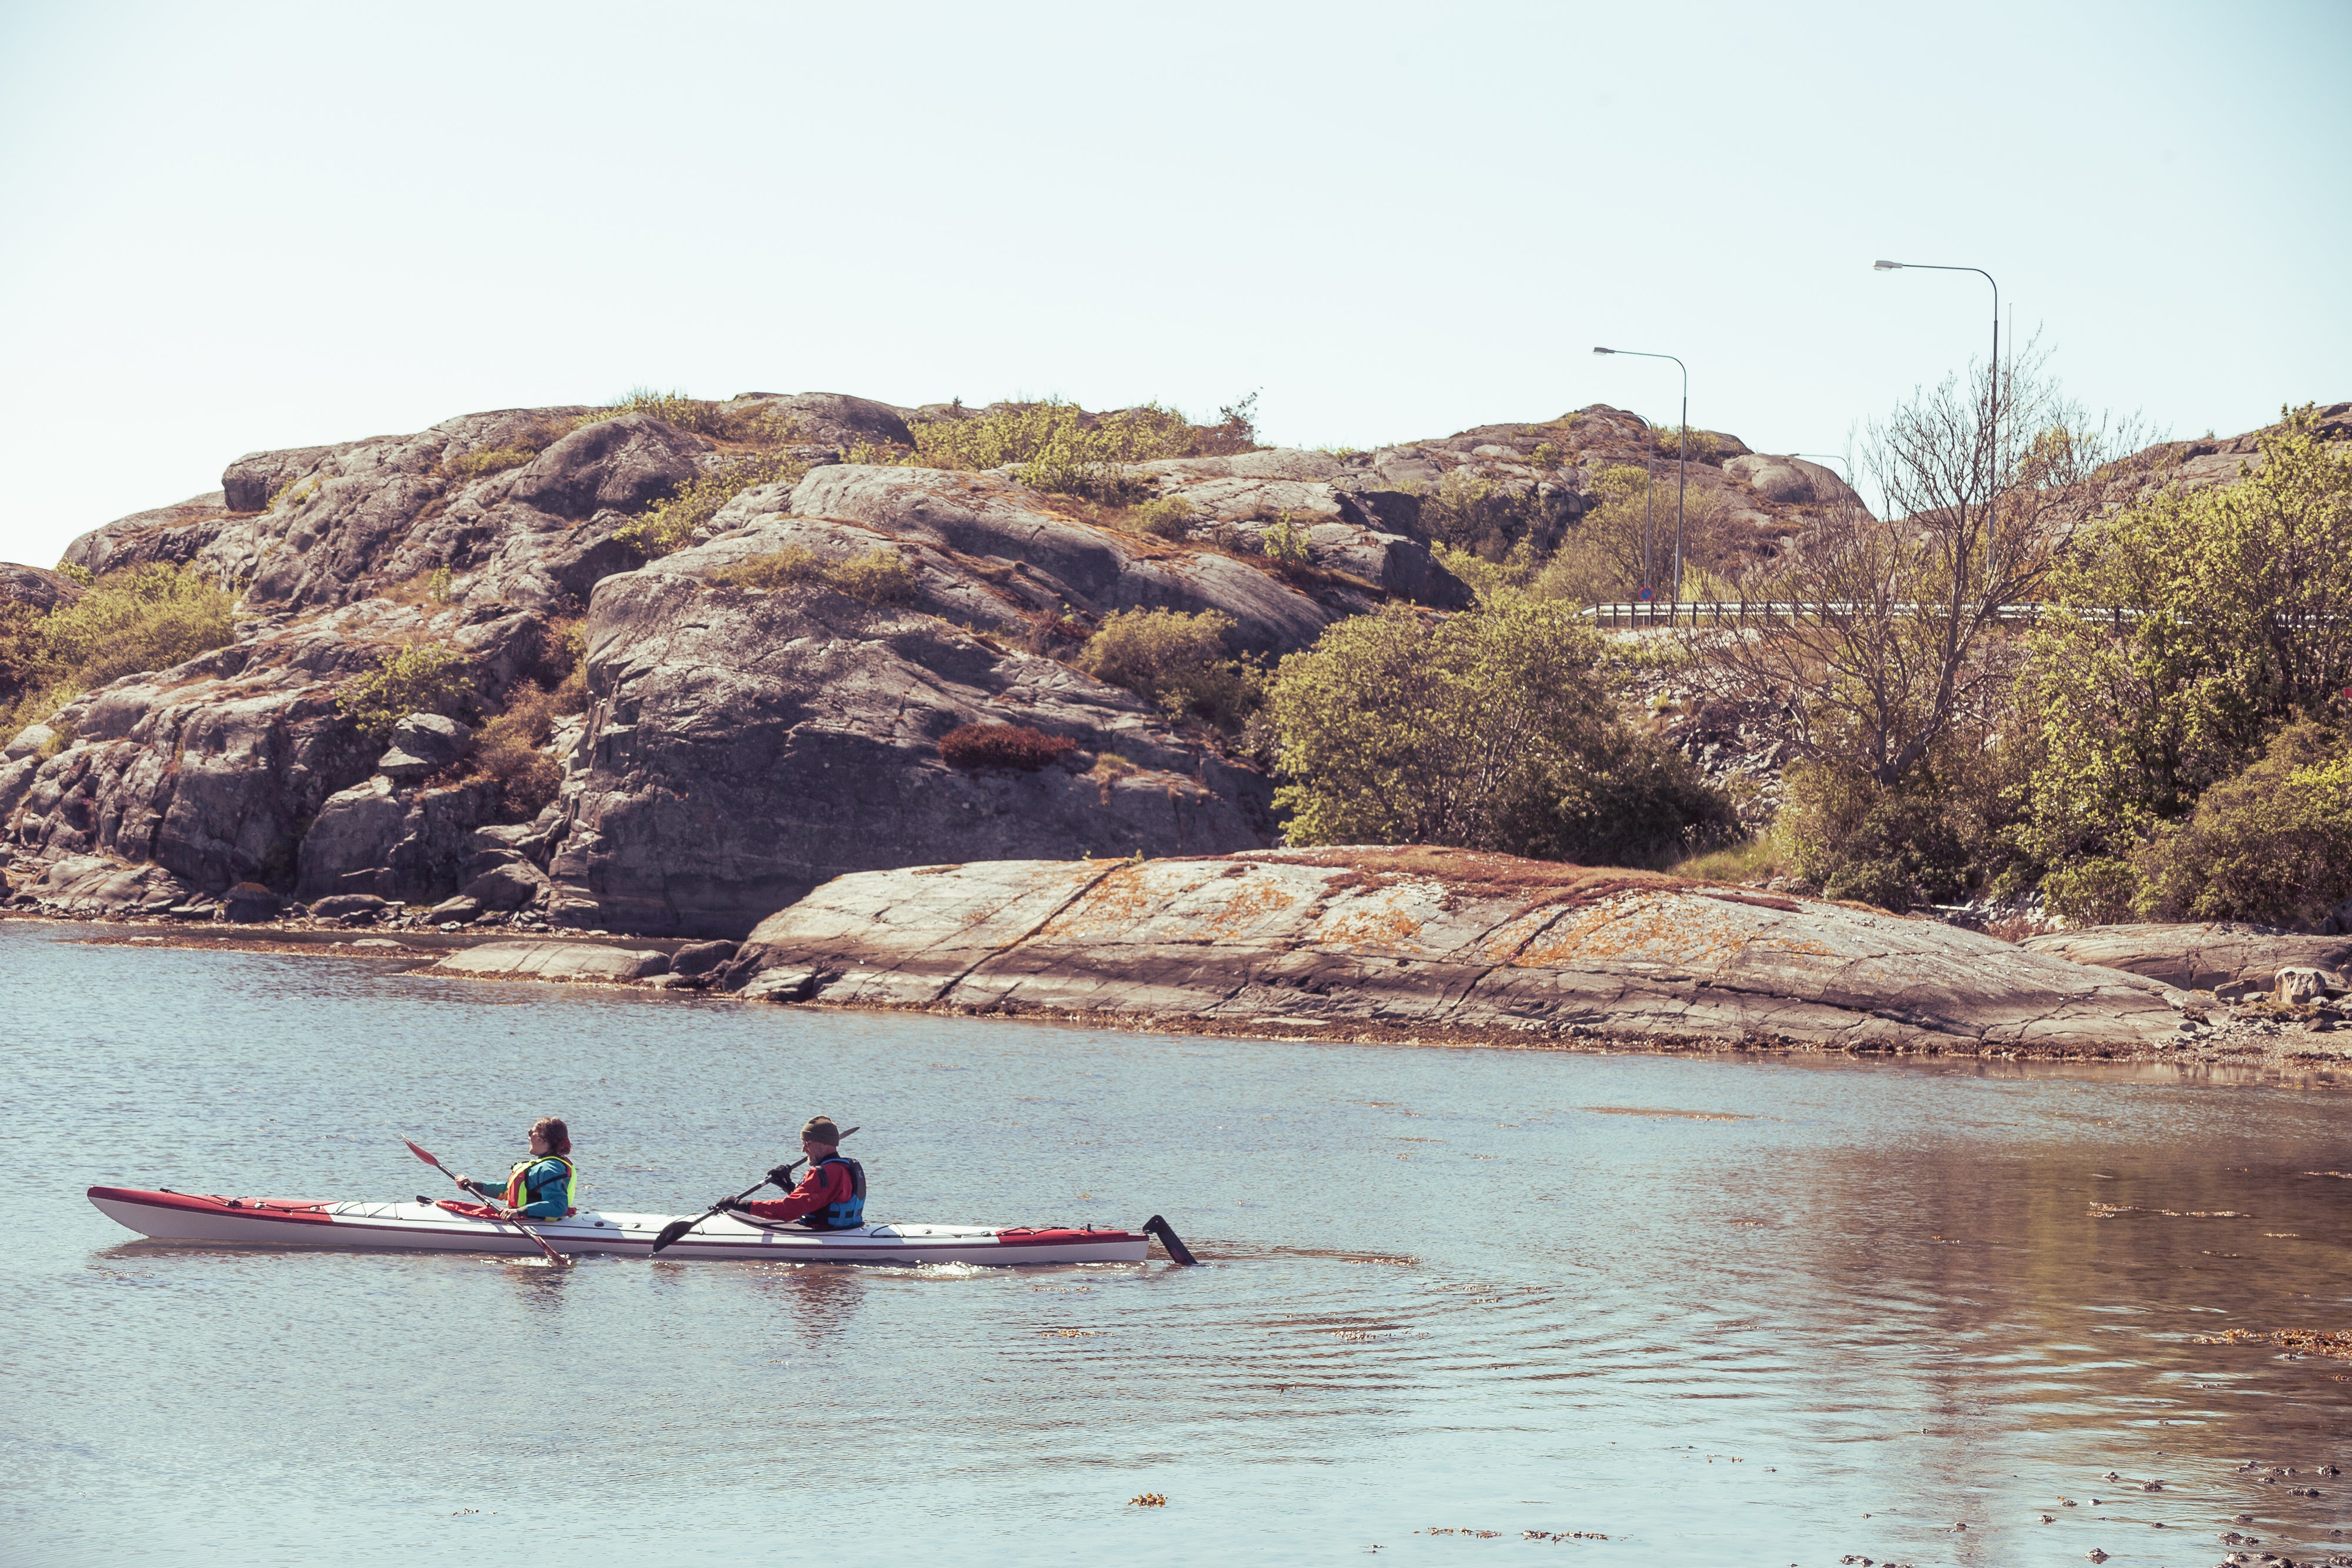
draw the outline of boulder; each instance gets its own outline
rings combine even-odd
[[[542,902],[551,888],[547,874],[531,862],[510,851],[475,855],[461,871],[461,895],[477,901],[485,910],[513,911]]]
[[[61,603],[71,603],[87,591],[59,572],[16,563],[0,561],[0,606],[20,605],[44,615]]]
[[[703,976],[721,967],[736,956],[740,945],[734,942],[722,940],[687,945],[670,956],[671,973],[688,977]]]
[[[286,908],[286,900],[265,885],[248,882],[234,884],[222,895],[226,917],[233,923],[246,924],[261,923],[276,919]]]
[[[457,923],[465,925],[472,922],[484,912],[478,900],[461,894],[447,899],[429,909],[425,915],[427,921],[436,924]]]
[[[584,521],[601,510],[635,513],[693,480],[700,471],[698,459],[713,450],[712,443],[646,414],[631,413],[585,425],[553,444],[515,474],[506,491],[507,500],[560,517]]]
[[[317,918],[344,920],[373,920],[390,905],[385,899],[370,894],[336,894],[317,899],[309,905],[310,915]]]
[[[2030,953],[1973,931],[1817,901],[1776,898],[1643,873],[1591,870],[1459,850],[1279,851],[1134,863],[1007,860],[843,876],[760,924],[749,939],[770,956],[754,984],[763,995],[796,986],[826,1003],[1048,1009],[1243,1024],[1359,1023],[1399,1030],[1682,1041],[1801,1043],[1845,1049],[2104,1053],[2170,1051],[2178,1042],[2177,993],[2152,980]]]
[[[377,771],[397,781],[408,782],[453,766],[472,751],[475,738],[472,729],[442,715],[414,712],[402,719],[394,731],[391,747],[377,761]]]
[[[1722,465],[1723,472],[1746,480],[1757,493],[1774,502],[1802,502],[1816,499],[1811,476],[1793,460],[1754,455],[1731,458]]]
[[[125,862],[109,855],[78,854],[66,856],[45,866],[40,876],[28,881],[11,902],[17,905],[64,918],[104,919],[162,915],[194,897],[195,892],[159,865]]]
[[[2182,925],[2135,924],[2089,927],[2034,936],[2020,945],[2028,951],[2146,976],[2183,989],[2214,989],[2234,984],[2269,991],[2280,969],[2302,967],[2339,971],[2352,961],[2352,937],[2313,936],[2241,923],[2201,923]]]
[[[509,940],[480,944],[449,955],[426,972],[471,977],[625,983],[648,979],[667,972],[668,961],[665,955],[582,942]]]
[[[2278,971],[2273,978],[2273,998],[2282,1006],[2300,1006],[2323,1001],[2332,993],[2347,989],[2343,976],[2332,971],[2305,967],[2290,967]]]

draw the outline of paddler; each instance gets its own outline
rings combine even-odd
[[[867,1183],[860,1163],[838,1151],[842,1135],[833,1119],[819,1114],[803,1126],[801,1145],[810,1166],[804,1177],[782,1199],[740,1202],[730,1197],[720,1200],[717,1207],[771,1223],[797,1222],[802,1228],[823,1230],[856,1228],[861,1226]],[[771,1180],[782,1186],[790,1177],[789,1167],[780,1166],[769,1173]]]
[[[548,1115],[532,1124],[528,1133],[530,1158],[514,1163],[504,1189],[491,1188],[461,1175],[457,1179],[461,1186],[500,1203],[524,1218],[550,1220],[563,1218],[575,1212],[577,1176],[570,1156],[572,1147],[565,1121]],[[446,1206],[468,1209],[474,1206]]]

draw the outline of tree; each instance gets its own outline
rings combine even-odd
[[[2155,493],[2081,531],[2050,581],[2054,609],[2029,638],[2030,664],[2021,699],[2038,748],[2028,847],[2058,877],[2052,893],[2074,915],[2115,915],[2132,892],[2134,851],[2163,824],[2186,817],[2204,793],[2247,765],[2283,726],[2337,710],[2352,680],[2352,453],[2320,441],[2308,406],[2258,438],[2263,465],[2231,486],[2189,493],[2175,487]]]
[[[1629,730],[1616,718],[1599,641],[1570,605],[1513,594],[1441,620],[1397,604],[1333,625],[1310,651],[1284,659],[1271,690],[1268,712],[1278,739],[1278,806],[1291,813],[1286,833],[1293,843],[1420,842],[1582,860],[1665,859],[1730,822],[1729,809],[1676,751]]]
[[[1695,649],[1720,690],[1779,702],[1790,718],[1792,745],[1803,758],[1866,774],[1881,789],[1896,788],[1956,734],[1991,731],[2015,676],[2014,643],[2001,632],[2003,613],[2040,596],[2066,533],[2130,482],[2137,467],[2119,455],[2138,442],[2136,429],[2087,423],[2040,371],[2040,357],[2032,352],[1996,378],[1982,371],[1916,395],[1870,432],[1866,461],[1886,500],[1883,519],[1848,497],[1781,564],[1744,585],[1742,632],[1695,633]]]

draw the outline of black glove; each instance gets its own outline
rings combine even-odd
[[[767,1174],[769,1182],[780,1188],[789,1191],[793,1185],[793,1178],[794,1166],[780,1166],[770,1170]]]
[[[719,1198],[710,1207],[722,1212],[739,1209],[741,1206],[738,1199],[730,1196]]]

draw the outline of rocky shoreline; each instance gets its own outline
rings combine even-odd
[[[2186,1072],[2242,1071],[2328,1085],[2352,1071],[2352,999],[2336,970],[2298,963],[2258,991],[2248,977],[2278,959],[2327,957],[2309,938],[2243,928],[2117,928],[2100,950],[2142,967],[2177,966],[2186,946],[2220,993],[2050,953],[1929,920],[1643,873],[1583,868],[1453,850],[1359,848],[1143,860],[977,862],[845,875],[775,913],[741,942],[317,919],[201,926],[166,920],[92,923],[93,941],[422,959],[416,972],[456,978],[597,983],[751,1002],[1003,1018],[1147,1032],[1300,1041],[1772,1057],[1832,1055],[2162,1065]],[[2222,976],[2216,955],[2234,955],[2242,968]]]

